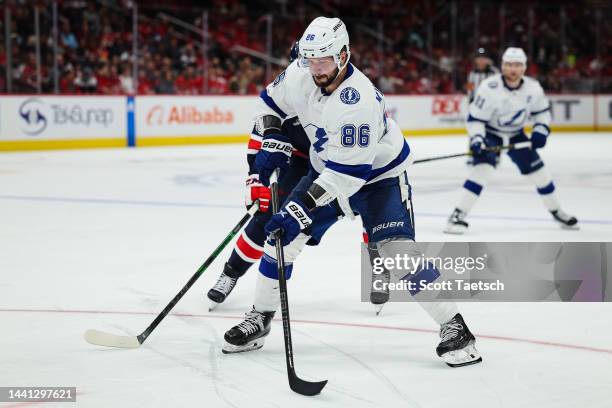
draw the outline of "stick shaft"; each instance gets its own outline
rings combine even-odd
[[[259,204],[257,201],[248,211],[223,240],[183,287],[145,330],[141,334],[137,336],[139,342],[142,344],[168,314],[203,273],[218,256],[232,239],[236,236],[241,229],[255,213],[259,209]]]
[[[462,153],[440,156],[423,159],[416,160],[411,164],[417,164],[427,162],[460,157],[471,156],[474,154],[471,152]],[[521,142],[504,146],[498,146],[485,149],[485,150],[493,152],[499,152],[505,150],[510,150],[523,148],[531,145],[530,140],[525,142]]]

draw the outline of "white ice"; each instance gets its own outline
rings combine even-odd
[[[248,354],[222,355],[222,335],[251,307],[255,268],[243,278],[228,301],[210,314],[204,293],[215,282],[229,247],[203,276],[139,350],[106,349],[85,343],[82,332],[91,328],[122,334],[139,334],[176,293],[244,213],[242,185],[246,167],[244,145],[11,153],[0,155],[0,386],[77,386],[77,407],[339,407],[612,407],[612,305],[603,303],[512,303],[460,304],[483,356],[483,364],[451,370],[436,357],[437,327],[416,304],[388,304],[377,318],[370,303],[360,303],[359,274],[360,224],[344,220],[336,225],[318,248],[307,248],[298,260],[289,288],[297,374],[308,380],[330,380],[320,396],[302,397],[288,390],[281,325],[277,320],[264,348]],[[561,230],[544,209],[528,180],[521,178],[507,156],[473,211],[469,233],[462,237],[446,236],[441,231],[457,200],[468,169],[462,158],[415,165],[409,171],[414,190],[417,237],[420,241],[464,240],[482,241],[610,241],[612,234],[612,134],[593,134],[556,134],[541,153],[554,178],[564,210],[580,219],[580,231]],[[410,142],[418,159],[465,150],[465,137],[411,138]]]

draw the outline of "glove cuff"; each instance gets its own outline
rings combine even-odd
[[[261,182],[259,178],[259,174],[255,173],[250,175],[249,175],[246,180],[245,183],[246,186],[250,186],[254,184],[261,184]]]
[[[484,144],[485,143],[485,139],[482,135],[478,134],[477,135],[471,136],[470,139],[470,144],[472,144],[480,142]]]

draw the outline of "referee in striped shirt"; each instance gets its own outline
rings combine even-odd
[[[468,94],[469,103],[472,103],[476,91],[481,82],[487,78],[500,72],[498,68],[494,66],[491,59],[484,48],[480,47],[476,52],[474,59],[474,68],[468,75],[468,79],[466,87]],[[472,157],[469,157],[466,162],[468,165],[472,165]],[[499,163],[499,156],[497,156],[497,163]],[[470,144],[468,140],[468,147]]]
[[[489,56],[484,48],[479,48],[476,53],[474,60],[474,69],[469,73],[466,88],[470,104],[473,100],[475,92],[481,82],[487,78],[500,72],[498,68],[494,66]]]

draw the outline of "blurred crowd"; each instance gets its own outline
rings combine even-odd
[[[351,37],[352,60],[386,94],[418,94],[463,92],[475,49],[484,46],[497,64],[504,47],[511,45],[523,47],[529,55],[528,74],[537,77],[548,92],[612,92],[612,33],[609,4],[593,1],[590,8],[577,2],[559,2],[536,6],[517,2],[504,3],[427,0],[393,1],[389,0],[263,1],[214,0],[198,2],[181,0],[157,1],[152,5],[138,1],[137,37],[134,42],[133,2],[126,0],[58,0],[58,42],[54,48],[51,1],[5,0],[0,19],[0,92],[7,92],[6,70],[11,70],[12,92],[35,93],[38,88],[39,69],[41,92],[54,92],[54,65],[58,70],[58,85],[60,93],[91,94],[256,94],[285,67],[291,46],[312,19],[319,15],[340,16],[348,26]],[[37,63],[34,5],[39,9],[40,69]],[[7,66],[6,31],[10,31],[11,67]],[[208,50],[205,54],[202,32],[206,25]],[[5,27],[5,12],[10,11],[10,27]],[[268,55],[268,44],[271,48],[271,60],[267,63],[263,56]]]

